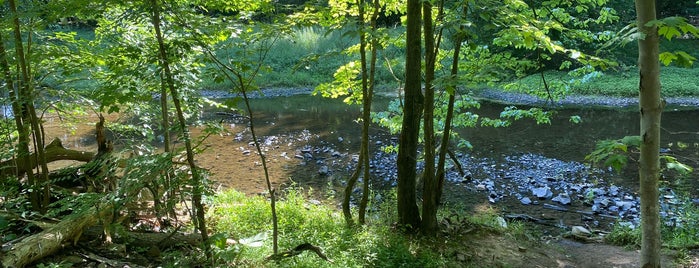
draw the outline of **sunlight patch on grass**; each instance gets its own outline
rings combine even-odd
[[[268,266],[281,267],[457,267],[468,265],[468,261],[455,257],[463,252],[471,245],[465,244],[462,236],[454,233],[440,235],[436,238],[428,238],[404,233],[393,224],[395,217],[395,194],[386,193],[387,199],[375,206],[367,217],[369,221],[367,225],[348,228],[340,212],[332,206],[337,202],[331,199],[323,201],[320,205],[308,202],[302,189],[291,189],[284,192],[278,202],[280,251],[288,250],[303,243],[310,243],[321,248],[333,262],[327,262],[310,252],[305,252],[297,256],[274,263],[265,262],[265,258],[272,254],[271,216],[268,200],[262,196],[249,196],[233,190],[218,193],[213,199],[209,216],[212,228],[218,238],[216,253],[218,265],[234,265],[250,267]],[[469,230],[478,229],[483,230],[487,233],[508,234],[510,230],[499,224],[497,211],[491,208],[472,215],[461,215],[459,223],[467,226]],[[517,236],[525,229],[516,223],[512,234]],[[262,242],[252,247],[246,242],[256,239]],[[226,238],[241,242],[233,244],[225,243]],[[478,235],[474,237],[489,237]],[[470,232],[465,235],[474,235]]]
[[[546,71],[545,75],[548,85],[556,84],[569,87],[565,90],[568,94],[581,95],[598,95],[628,97],[638,97],[638,83],[639,79],[636,67],[630,67],[619,71],[615,71],[605,72],[598,76],[587,79],[581,83],[575,85],[572,80],[576,77],[572,77],[565,72],[551,71]],[[683,68],[670,66],[661,68],[661,75],[662,93],[664,97],[691,96],[699,97],[699,80],[693,78],[699,76],[699,68]],[[527,93],[536,92],[544,92],[545,88],[542,80],[540,74],[533,74],[515,81],[511,89],[515,91]]]

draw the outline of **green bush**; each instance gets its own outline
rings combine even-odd
[[[641,233],[639,228],[635,228],[631,226],[627,225],[623,225],[619,223],[616,223],[613,228],[611,232],[605,237],[605,241],[610,244],[620,246],[624,246],[636,248],[640,247],[641,243]]]

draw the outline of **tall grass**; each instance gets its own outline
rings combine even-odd
[[[310,204],[297,190],[287,190],[283,199],[278,205],[280,236],[280,251],[291,249],[303,243],[309,243],[321,247],[332,262],[324,261],[310,251],[281,261],[274,266],[285,267],[431,267],[443,266],[446,261],[423,245],[398,232],[390,226],[391,216],[384,214],[379,217],[373,217],[374,221],[369,226],[353,228],[346,227],[344,220],[337,210],[325,205]],[[220,265],[239,265],[249,267],[272,265],[264,261],[271,252],[271,244],[264,234],[270,229],[271,215],[268,202],[261,196],[249,197],[242,193],[231,190],[217,195],[214,199],[214,207],[211,214],[214,220],[215,231],[238,240],[248,237],[262,238],[263,243],[256,246],[237,244],[231,246],[224,243],[218,243],[219,247]]]
[[[289,35],[276,40],[270,48],[264,64],[269,67],[266,72],[261,73],[256,82],[259,87],[266,88],[287,88],[314,87],[320,84],[332,81],[333,75],[340,66],[359,58],[357,51],[358,38],[356,34],[356,29],[350,26],[331,31],[325,27],[298,27]],[[376,76],[377,86],[396,85],[395,75],[402,80],[402,59],[405,55],[402,50],[393,46],[388,46],[380,51]],[[225,83],[221,84],[215,84],[212,79],[205,78],[201,87],[211,89],[229,89],[230,85]],[[394,38],[398,38],[402,33],[401,29],[390,29],[388,34]],[[216,55],[226,55],[233,53],[229,51],[219,51]],[[384,66],[391,63],[394,73]]]
[[[630,97],[638,97],[638,75],[636,66],[630,66],[617,71],[604,72],[581,83],[577,84],[572,82],[575,77],[570,76],[565,72],[549,71],[545,72],[546,81],[550,84],[555,83],[568,85],[568,94],[587,95],[596,95]],[[669,66],[661,68],[661,75],[662,93],[664,97],[690,96],[699,97],[699,78],[699,68],[684,68]],[[544,87],[543,83],[539,74],[535,74],[513,81],[515,85],[512,89],[522,92],[543,91]]]
[[[319,204],[306,199],[300,189],[285,189],[282,199],[276,203],[279,217],[280,251],[291,249],[303,243],[309,243],[322,248],[324,253],[332,262],[325,261],[310,251],[277,262],[264,260],[271,254],[271,216],[268,200],[261,196],[248,196],[234,190],[228,190],[217,194],[213,197],[209,213],[215,234],[212,238],[216,246],[217,266],[261,267],[265,266],[280,267],[470,267],[495,266],[488,264],[492,260],[459,260],[454,253],[470,252],[469,248],[478,244],[477,239],[485,239],[478,234],[503,234],[507,236],[521,236],[524,232],[520,224],[512,224],[512,227],[502,227],[497,219],[498,214],[493,211],[477,212],[466,214],[465,210],[450,208],[452,220],[446,231],[450,234],[432,238],[427,238],[406,234],[393,224],[397,218],[395,207],[395,192],[387,193],[380,203],[373,204],[367,217],[368,223],[363,226],[347,227],[343,217],[334,206],[336,200],[330,198]],[[197,256],[186,256],[176,253],[175,257],[167,259],[163,267],[186,266],[198,262]],[[454,211],[460,211],[455,216]],[[466,238],[470,243],[464,243]]]

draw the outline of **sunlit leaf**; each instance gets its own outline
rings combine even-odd
[[[582,120],[580,116],[574,115],[569,118],[569,121],[575,124],[578,124],[582,122]]]
[[[673,53],[669,52],[663,52],[659,54],[659,60],[666,66],[670,65],[673,61],[677,59],[677,55]]]

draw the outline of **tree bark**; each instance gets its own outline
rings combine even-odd
[[[60,140],[57,138],[50,143],[44,149],[46,161],[48,163],[61,160],[71,160],[85,162],[92,160],[95,156],[95,154],[91,152],[73,150],[64,148]],[[24,158],[13,159],[0,162],[0,177],[12,175],[19,175],[31,171],[38,166],[36,159],[36,153],[33,153],[25,158],[29,158],[29,166],[26,165]]]
[[[368,79],[368,85],[363,93],[363,129],[362,133],[363,137],[368,142],[365,146],[366,159],[364,159],[364,170],[363,193],[359,209],[358,220],[360,224],[365,224],[366,209],[368,204],[370,186],[370,165],[369,134],[369,129],[371,121],[371,107],[373,102],[373,98],[375,82],[376,65],[377,57],[378,41],[374,34],[370,34],[370,40],[369,44],[371,45]],[[380,8],[379,0],[374,0],[372,13],[370,19],[370,28],[372,33],[376,32],[377,28],[377,20]]]
[[[455,98],[456,92],[455,83],[449,83],[447,86],[447,92],[449,95],[446,118],[445,119],[443,134],[441,138],[436,174],[437,184],[437,204],[439,204],[441,200],[441,196],[443,192],[443,188],[445,177],[445,170],[446,158],[449,148],[450,135],[454,112]],[[463,24],[459,27],[459,31],[454,38],[454,48],[451,72],[452,79],[456,81],[459,69],[458,62],[462,43],[464,39],[464,27]],[[465,21],[468,10],[468,5],[463,5],[463,18]],[[457,157],[452,157],[455,164],[459,169],[461,171]]]
[[[420,217],[417,205],[416,190],[416,165],[418,156],[417,151],[421,116],[423,108],[423,96],[421,90],[421,32],[420,28],[421,12],[420,0],[407,0],[406,50],[406,78],[402,125],[399,141],[399,150],[397,164],[398,181],[397,186],[397,206],[399,224],[410,229],[420,229]]]
[[[152,14],[151,21],[154,28],[159,50],[159,65],[163,68],[165,81],[172,97],[174,106],[176,110],[176,114],[185,144],[186,158],[188,164],[192,175],[192,185],[193,189],[192,198],[192,202],[195,210],[196,226],[200,233],[204,242],[204,248],[208,259],[211,259],[211,250],[208,244],[208,233],[205,220],[205,213],[202,201],[203,189],[201,176],[197,166],[194,160],[194,152],[192,147],[191,136],[185,120],[179,95],[170,66],[168,55],[163,36],[160,26],[161,22],[160,7],[158,0],[151,0]]]
[[[18,268],[27,266],[33,262],[50,255],[68,245],[77,242],[81,234],[84,229],[97,223],[99,219],[109,216],[108,213],[112,213],[112,205],[107,205],[100,208],[93,207],[88,210],[79,216],[63,221],[52,226],[35,235],[29,237],[12,246],[10,250],[4,256],[2,262],[2,267],[13,267]]]
[[[642,234],[641,265],[645,268],[651,268],[660,267],[661,259],[660,251],[661,247],[661,240],[659,214],[659,194],[658,185],[660,168],[659,159],[660,128],[661,116],[664,106],[664,102],[661,97],[658,35],[656,26],[649,27],[645,24],[656,19],[655,0],[636,0],[637,24],[638,30],[646,36],[639,39],[639,69],[640,80],[639,84],[640,128],[640,135],[642,139],[640,150],[639,168],[641,207],[641,224]]]
[[[36,154],[36,162],[41,163],[41,172],[39,177],[35,178],[33,172],[26,173],[29,186],[33,189],[30,193],[30,201],[34,210],[39,211],[44,211],[48,205],[50,195],[48,181],[48,168],[42,151],[43,145],[43,136],[40,130],[38,120],[34,106],[34,96],[32,82],[30,76],[30,70],[25,53],[20,24],[16,3],[14,0],[9,0],[8,4],[12,17],[12,25],[14,37],[16,55],[20,78],[17,82],[17,89],[16,104],[14,101],[12,106],[19,106],[15,110],[21,113],[15,115],[19,136],[18,151],[20,155],[29,155],[30,133],[33,135],[33,141]],[[30,166],[29,159],[25,158],[25,165]]]
[[[434,31],[433,30],[432,5],[429,1],[423,2],[423,23],[425,50],[425,87],[423,131],[424,137],[424,161],[425,165],[423,175],[423,192],[422,221],[421,230],[424,235],[436,235],[437,227],[438,192],[437,194],[438,185],[435,174],[435,157],[434,102],[435,100],[433,83],[435,76],[435,56],[436,52]]]

